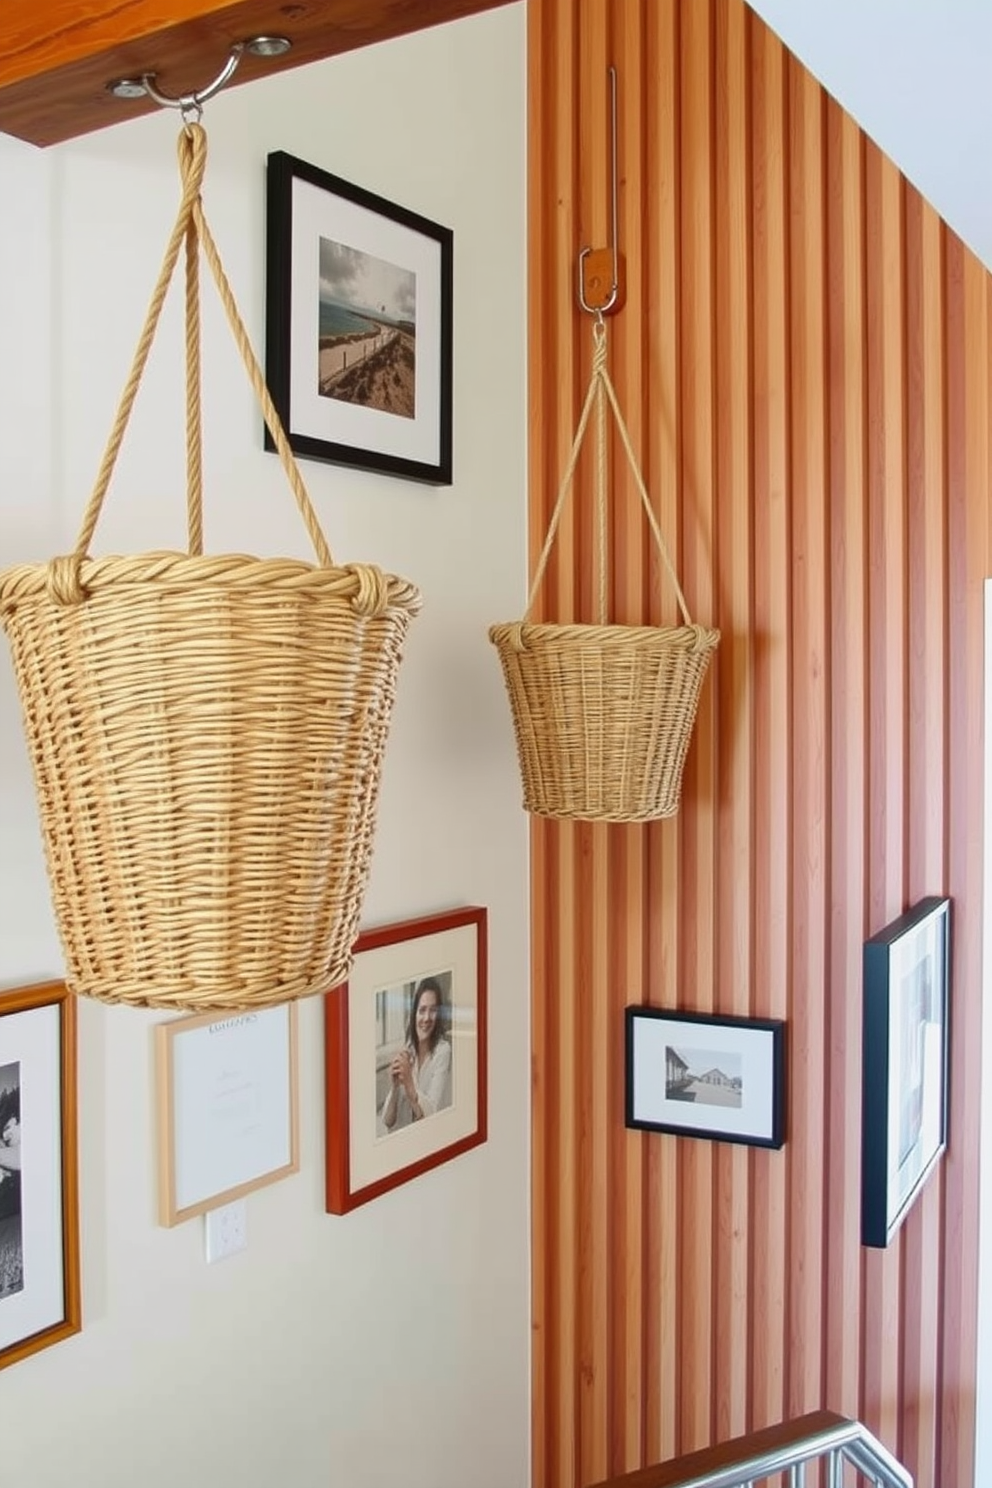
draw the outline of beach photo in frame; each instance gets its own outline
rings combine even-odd
[[[76,1004],[61,980],[0,992],[0,1369],[81,1330],[76,1091]]]
[[[325,997],[326,1087],[326,1206],[329,1213],[345,1213],[486,1141],[487,1127],[487,910],[471,906],[364,931],[357,941],[351,977]]]
[[[453,235],[450,229],[280,150],[267,158],[266,379],[293,451],[299,455],[441,485],[452,482],[452,347]],[[266,448],[275,448],[266,429]]]
[[[950,968],[950,899],[933,895],[925,898],[863,944],[862,1229],[862,1243],[880,1249],[889,1245],[947,1146],[948,1080],[948,1011]]]
[[[294,1002],[230,1015],[199,1014],[159,1024],[155,1028],[157,1081],[159,1164],[159,1223],[172,1226],[226,1204],[299,1171],[298,1008]]]
[[[685,1013],[632,1005],[626,1009],[626,1125],[631,1128],[777,1148],[785,1141],[785,1026],[783,1021]]]

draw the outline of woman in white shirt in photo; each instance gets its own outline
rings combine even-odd
[[[452,1096],[452,1055],[450,1042],[443,1032],[443,997],[439,980],[428,976],[417,985],[409,1020],[405,1047],[393,1058],[390,1067],[391,1086],[381,1113],[382,1122],[387,1131],[394,1131],[430,1116],[450,1105]]]

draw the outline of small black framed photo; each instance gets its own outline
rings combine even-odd
[[[266,378],[292,449],[299,455],[441,485],[452,482],[452,351],[453,231],[282,151],[267,157]],[[266,429],[266,449],[275,448]]]
[[[883,1248],[890,1243],[946,1148],[948,1099],[948,1009],[950,966],[950,899],[933,896],[924,899],[864,943],[863,957],[862,1228],[863,1245]]]
[[[783,1021],[695,1014],[632,1005],[626,1009],[626,1126],[634,1128],[780,1149],[784,1142],[785,1026]]]

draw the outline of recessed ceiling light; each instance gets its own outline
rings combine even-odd
[[[288,38],[277,36],[259,36],[249,40],[245,43],[246,49],[254,55],[262,57],[276,57],[285,54],[290,48],[292,44]]]

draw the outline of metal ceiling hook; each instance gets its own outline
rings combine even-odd
[[[108,91],[121,98],[134,98],[146,95],[162,107],[179,109],[185,122],[195,122],[201,118],[203,104],[218,93],[233,76],[245,51],[260,57],[273,57],[283,55],[292,44],[287,37],[258,36],[247,40],[234,43],[223,67],[216,77],[203,88],[175,97],[159,91],[155,81],[157,75],[153,72],[142,74],[140,79],[119,79],[107,84]]]

